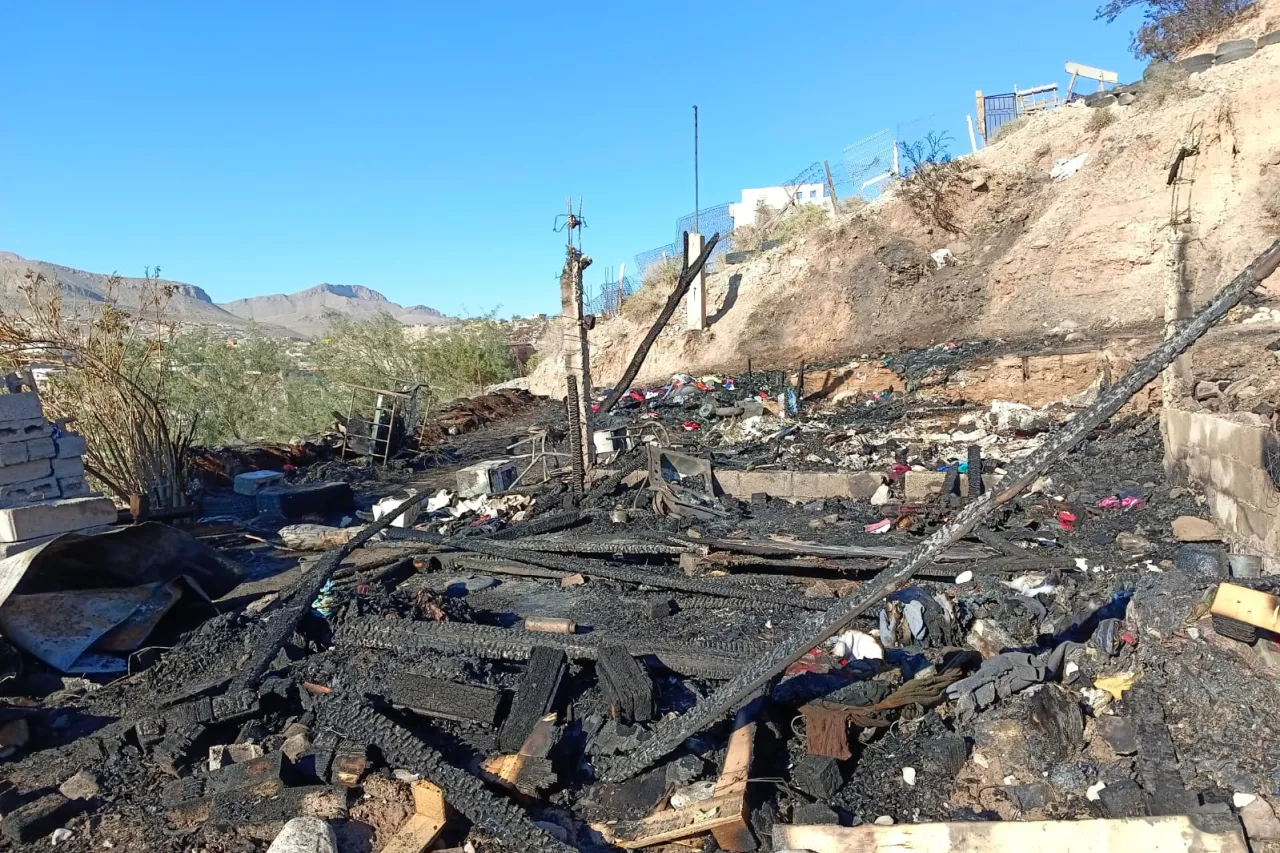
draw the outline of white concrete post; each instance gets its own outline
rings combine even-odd
[[[705,265],[693,280],[687,295],[687,329],[701,331],[707,327],[707,305],[705,281]],[[704,237],[697,233],[691,232],[688,237],[685,267],[691,266],[702,252],[704,244]]]

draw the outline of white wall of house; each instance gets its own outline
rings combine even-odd
[[[823,183],[813,183],[796,186],[782,186],[742,189],[742,202],[730,204],[730,216],[734,219],[734,228],[755,225],[757,208],[764,206],[779,210],[786,206],[792,199],[793,195],[797,204],[812,204],[821,205],[832,211],[834,207]]]

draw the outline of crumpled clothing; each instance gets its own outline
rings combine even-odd
[[[1057,677],[1064,667],[1067,653],[1073,649],[1082,648],[1082,643],[1064,642],[1052,650],[1037,656],[1023,652],[1007,652],[984,661],[976,672],[948,686],[946,695],[954,702],[957,718],[962,720],[976,712],[992,705],[999,699],[1007,698],[1015,693]]]

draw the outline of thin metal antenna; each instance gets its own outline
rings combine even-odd
[[[698,106],[693,104],[694,126],[694,162],[695,194],[694,229],[695,233],[700,233],[699,222],[699,169],[698,146]]]

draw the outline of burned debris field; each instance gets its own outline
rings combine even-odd
[[[1226,545],[1198,487],[1170,479],[1161,419],[1138,391],[1231,305],[1230,288],[1181,334],[1126,370],[1037,406],[965,395],[956,378],[1000,356],[998,344],[950,344],[854,368],[672,378],[664,387],[638,385],[592,412],[591,455],[581,454],[576,407],[511,391],[473,399],[434,416],[382,458],[359,451],[364,423],[349,419],[340,438],[306,448],[203,451],[206,516],[69,534],[21,553],[5,612],[0,839],[7,849],[252,851],[301,842],[342,851],[700,849],[708,850],[869,849],[943,823],[955,843],[1017,844],[1016,826],[1234,850],[1275,837],[1276,697],[1275,582]],[[38,608],[77,606],[102,621],[110,599],[138,586],[182,589],[165,608],[135,610],[86,639],[67,611],[39,621]],[[902,390],[864,390],[830,403],[834,378],[866,384],[868,374],[901,380]],[[1242,292],[1280,258],[1274,250],[1236,279]]]

